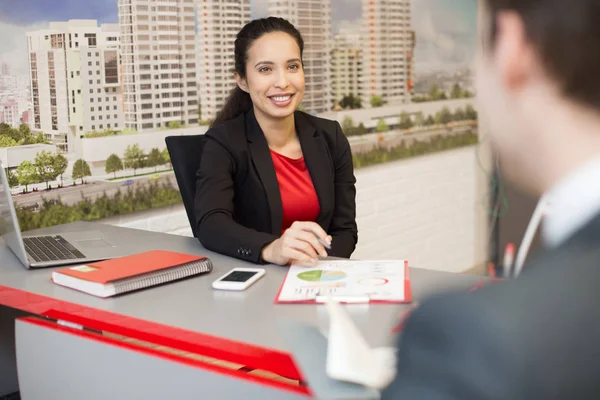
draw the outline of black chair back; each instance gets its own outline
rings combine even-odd
[[[194,206],[196,187],[196,173],[199,168],[202,151],[205,140],[205,135],[192,135],[190,136],[170,136],[165,138],[166,145],[170,156],[177,183],[179,188],[188,218],[194,237],[197,237]]]

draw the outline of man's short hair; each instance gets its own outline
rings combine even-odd
[[[600,0],[487,0],[492,18],[491,36],[493,45],[497,33],[496,16],[501,11],[515,11],[522,17],[527,36],[539,54],[547,73],[558,82],[564,94],[572,100],[600,109]]]

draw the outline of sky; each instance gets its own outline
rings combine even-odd
[[[442,69],[447,70],[471,64],[475,54],[477,42],[476,0],[413,0],[413,25],[416,32],[417,42],[415,58],[415,72],[429,72]],[[118,23],[117,0],[0,0],[0,61],[7,62],[16,74],[23,74],[28,72],[26,49],[26,32],[47,27],[48,21],[62,21],[70,19],[96,19],[101,23]],[[359,21],[361,14],[361,0],[331,0],[333,26],[334,32],[342,21]],[[268,16],[267,0],[251,0],[252,18]]]

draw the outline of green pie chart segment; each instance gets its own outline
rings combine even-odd
[[[297,277],[302,280],[311,282],[328,281],[333,281],[343,279],[346,277],[346,273],[342,271],[334,271],[312,270],[309,271],[302,272],[297,275]]]

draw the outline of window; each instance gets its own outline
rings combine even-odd
[[[117,51],[104,51],[104,66],[105,84],[114,84],[119,82],[118,77],[118,72]]]
[[[84,37],[87,38],[89,47],[96,47],[97,43],[96,36],[96,34],[91,34],[84,34]],[[88,53],[89,56],[92,56],[90,55],[92,54]],[[98,53],[95,54],[98,55]]]

